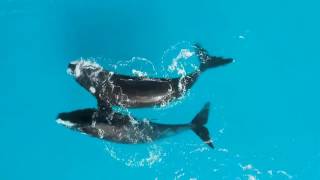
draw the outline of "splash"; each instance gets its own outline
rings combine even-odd
[[[145,72],[133,69],[132,70],[132,74],[139,77],[146,77],[149,75]]]
[[[131,167],[148,167],[150,168],[157,164],[162,162],[164,156],[165,157],[166,155],[164,151],[163,151],[161,147],[154,144],[148,145],[148,147],[143,149],[144,150],[139,149],[138,151],[129,151],[128,149],[124,150],[124,148],[110,143],[106,143],[105,145],[105,149],[108,155],[109,153],[110,157],[122,163],[126,166]]]
[[[137,76],[142,77],[155,77],[158,75],[158,71],[152,61],[148,60],[147,58],[141,57],[132,57],[131,59],[127,60],[115,60],[109,59],[108,61],[106,60],[102,60],[102,63],[109,69],[111,69],[120,73]],[[111,62],[115,61],[115,63],[106,63],[108,62],[112,61]]]
[[[180,169],[175,172],[175,175],[174,180],[176,180],[181,179],[184,175],[185,177],[185,173],[183,168]]]
[[[179,64],[179,61],[188,59],[189,58],[195,54],[195,53],[188,49],[181,49],[178,55],[173,59],[171,64],[168,66],[168,70],[171,71],[171,72],[176,71],[178,75],[185,76],[187,74],[185,69],[183,65],[184,64]]]
[[[83,68],[84,69],[91,69],[95,70],[97,74],[102,71],[103,67],[96,63],[95,59],[83,59],[81,56],[80,60],[76,60],[69,63],[75,65],[75,68],[73,72],[70,68],[67,69],[67,73],[77,78],[77,77],[81,76]]]

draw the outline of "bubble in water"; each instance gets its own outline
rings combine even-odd
[[[105,149],[108,154],[114,159],[118,161],[123,163],[125,165],[131,167],[152,167],[156,164],[161,162],[162,160],[166,155],[163,151],[161,147],[154,144],[150,144],[147,148],[140,149],[136,151],[135,152],[133,148],[131,152],[127,149],[125,149],[120,145],[118,145],[110,143],[105,143]]]

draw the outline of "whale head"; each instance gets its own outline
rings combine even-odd
[[[66,112],[58,114],[56,122],[59,124],[61,124],[69,128],[77,128],[86,126],[90,126],[92,124],[96,110],[94,109],[89,108],[87,109],[83,109],[70,112]]]
[[[103,69],[101,66],[94,62],[92,61],[80,60],[78,61],[74,61],[70,63],[69,63],[68,67],[67,72],[75,78],[79,84],[89,91],[94,95],[101,84],[101,76],[103,76],[103,73],[101,73]]]
[[[89,135],[101,138],[104,138],[104,133],[106,132],[102,129],[98,127],[96,127],[97,119],[97,109],[93,109],[89,108],[87,109],[83,109],[70,112],[66,112],[58,114],[56,121],[57,123],[62,125],[68,128],[79,132],[83,134]]]
[[[98,74],[98,73],[102,71],[102,67],[98,64],[96,62],[89,60],[85,60],[81,59],[79,60],[73,61],[69,63],[67,72],[71,75],[72,75],[77,78],[81,76],[94,76]]]

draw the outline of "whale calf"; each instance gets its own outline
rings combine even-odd
[[[163,124],[152,122],[146,119],[138,120],[136,118],[113,111],[109,109],[106,111],[92,108],[77,110],[72,112],[60,113],[57,118],[57,123],[61,124],[67,127],[98,138],[119,143],[132,144],[147,143],[173,135],[186,130],[191,130],[197,134],[209,147],[214,148],[208,129],[204,125],[207,123],[209,114],[210,104],[206,103],[199,113],[196,115],[190,123],[182,124]]]
[[[185,76],[177,78],[161,78],[143,77],[122,75],[109,71],[105,70],[97,63],[83,60],[71,62],[68,67],[68,72],[73,75],[78,83],[96,97],[100,105],[103,106],[110,107],[114,105],[130,108],[134,108],[147,107],[165,104],[183,96],[186,90],[190,89],[196,81],[201,73],[210,68],[221,66],[233,62],[233,59],[213,56],[210,56],[208,52],[198,44],[194,44],[195,53],[200,61],[199,69]]]

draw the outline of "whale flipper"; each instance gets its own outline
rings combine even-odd
[[[105,112],[109,113],[112,112],[112,106],[111,106],[109,101],[108,100],[104,101],[100,99],[98,99],[100,98],[96,96],[97,104],[99,113],[100,112]]]
[[[206,103],[204,107],[202,109],[193,119],[191,123],[192,130],[201,138],[204,142],[205,143],[212,148],[214,148],[212,141],[210,137],[208,129],[204,126],[207,123],[208,119],[209,111],[210,107],[210,103]]]
[[[214,56],[209,55],[208,51],[202,47],[199,43],[198,43],[194,44],[194,45],[196,52],[196,54],[200,60],[200,71],[202,72],[209,68],[216,67],[228,64],[233,62],[234,60],[231,58],[226,58]]]

